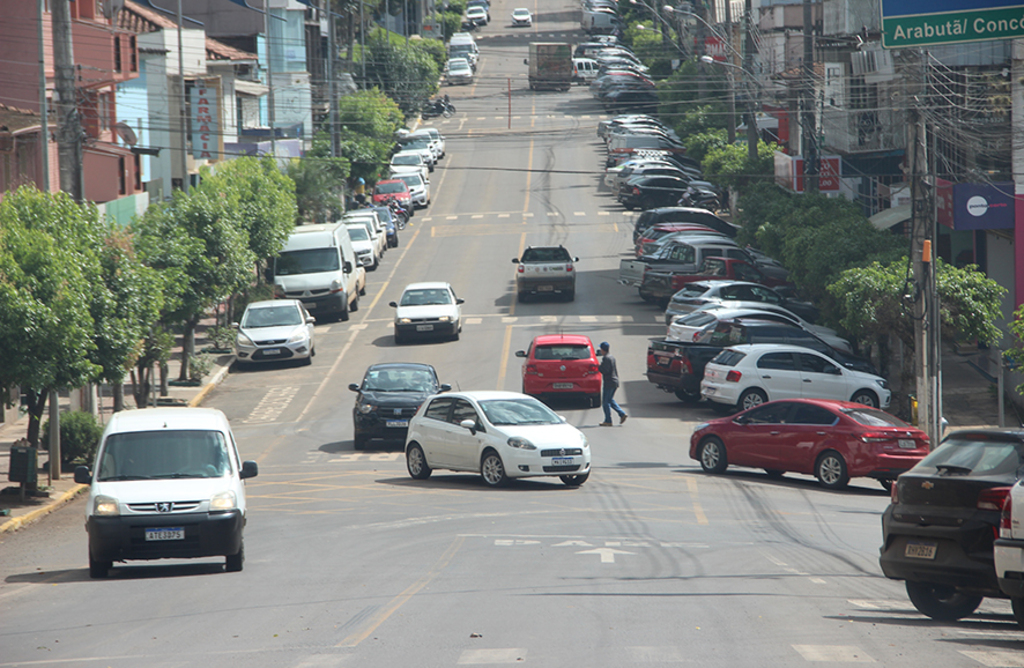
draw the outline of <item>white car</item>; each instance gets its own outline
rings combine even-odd
[[[890,405],[891,395],[887,381],[879,376],[846,368],[816,351],[798,346],[768,343],[738,345],[727,348],[706,364],[701,387],[702,398],[717,404],[729,405],[744,410],[771,400],[798,398],[817,398],[856,402],[876,408],[886,408]]]
[[[462,327],[461,306],[465,301],[456,296],[451,285],[445,282],[425,282],[411,284],[406,286],[399,301],[388,304],[395,309],[394,328],[395,343],[400,344],[415,336],[449,335],[454,341],[459,339]]]
[[[392,174],[414,171],[421,174],[425,180],[429,178],[429,166],[420,153],[412,151],[408,152],[402,151],[393,155],[390,162],[390,169]]]
[[[308,314],[300,301],[295,299],[278,299],[251,303],[246,307],[240,322],[235,324],[238,330],[235,344],[237,361],[245,363],[275,361],[298,359],[309,365],[315,353],[314,317]]]
[[[532,16],[528,8],[517,8],[513,10],[511,15],[513,27],[520,26],[532,26]]]
[[[423,127],[411,134],[416,135],[424,134],[428,135],[436,142],[440,149],[440,154],[442,158],[446,155],[446,145],[445,138],[437,128],[431,127]]]
[[[373,242],[378,261],[383,258],[387,248],[386,225],[380,218],[375,211],[369,208],[355,209],[344,214],[342,220],[346,225],[356,223],[360,223],[365,225]]]
[[[376,269],[379,264],[379,259],[376,253],[375,244],[365,224],[361,223],[353,223],[346,225],[352,245],[358,260],[363,267],[371,271]]]
[[[996,573],[1000,588],[1010,598],[1014,616],[1020,626],[1024,629],[1024,485],[1019,481],[1011,489],[1002,509],[999,536],[994,545],[994,557]]]
[[[473,84],[474,76],[470,62],[465,58],[453,58],[448,61],[446,80],[449,85],[462,84]]]
[[[721,308],[719,304],[710,304],[689,314],[676,317],[668,327],[666,338],[673,341],[703,343],[708,343],[719,320],[742,317],[757,317],[758,319],[778,322],[798,327],[815,334],[823,341],[834,348],[849,353],[853,352],[849,341],[838,336],[827,328],[817,328],[795,315],[756,307],[742,308]]]
[[[397,173],[394,177],[405,182],[410,191],[413,206],[419,208],[426,208],[431,202],[429,182],[423,179],[420,174],[412,173]]]
[[[482,26],[488,24],[488,15],[487,10],[483,7],[478,5],[478,6],[469,7],[465,14],[466,20],[476,26]]]
[[[584,483],[590,475],[591,454],[587,437],[535,398],[514,392],[478,391],[435,395],[425,402],[410,421],[405,449],[408,472],[414,479],[427,479],[434,469],[478,472],[488,487],[500,487],[511,478],[538,476],[558,476],[567,485],[575,487]]]

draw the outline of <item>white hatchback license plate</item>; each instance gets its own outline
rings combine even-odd
[[[552,466],[567,466],[573,464],[573,457],[556,457],[552,459]]]
[[[169,528],[149,528],[145,529],[145,541],[151,541],[185,540],[185,534],[184,529],[180,527],[171,527]]]
[[[401,420],[386,420],[386,427],[408,427],[409,421],[403,419]]]
[[[916,443],[914,439],[898,439],[898,447],[902,449],[916,449]]]
[[[937,544],[933,543],[928,543],[913,541],[908,541],[905,547],[905,556],[909,558],[926,559],[935,559],[937,550]]]
[[[574,384],[570,382],[566,383],[565,381],[561,383],[553,383],[552,385],[553,389],[573,389]]]
[[[434,329],[434,325],[430,324],[422,324],[416,326],[416,330],[419,331],[431,331]]]
[[[265,349],[262,351],[264,356],[265,355],[277,355],[281,354],[281,353],[280,349]]]

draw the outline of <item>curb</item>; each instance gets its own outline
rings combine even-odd
[[[199,393],[188,402],[188,407],[195,407],[199,406],[209,393],[214,388],[221,383],[229,371],[231,364],[221,367],[208,383],[203,387]]]
[[[75,487],[67,491],[63,494],[54,502],[42,507],[36,509],[22,516],[16,517],[9,520],[0,525],[0,534],[11,532],[21,528],[26,525],[31,523],[67,504],[79,494],[89,487],[85,485],[76,485]]]

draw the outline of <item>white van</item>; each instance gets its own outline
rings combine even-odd
[[[353,209],[343,215],[342,220],[345,224],[358,223],[362,223],[366,224],[371,235],[374,243],[378,260],[382,259],[387,249],[387,237],[386,222],[380,218],[375,210],[371,208]]]
[[[333,317],[348,321],[350,311],[357,311],[359,295],[365,294],[365,270],[357,259],[344,223],[336,223],[298,226],[290,235],[284,247],[274,262],[273,272],[276,297],[298,299],[311,314],[320,318]]]
[[[456,32],[452,36],[449,42],[449,58],[460,57],[466,58],[475,72],[479,56],[479,49],[472,35],[467,32]]]
[[[583,10],[581,17],[581,28],[589,34],[610,34],[622,29],[623,25],[622,21],[614,11],[608,8],[596,8],[592,10]]]
[[[582,84],[592,82],[597,76],[600,66],[595,60],[588,58],[573,58],[573,81]]]
[[[259,474],[256,461],[241,461],[226,415],[216,409],[167,407],[117,412],[111,417],[103,433],[92,471],[86,466],[79,466],[74,473],[75,482],[90,485],[86,513],[91,578],[104,578],[115,561],[226,556],[226,572],[242,571],[244,558],[243,532],[246,522],[245,479]]]

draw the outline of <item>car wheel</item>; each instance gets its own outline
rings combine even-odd
[[[965,594],[958,591],[952,587],[944,585],[929,583],[906,581],[906,590],[913,605],[923,614],[933,619],[941,621],[956,621],[973,613],[981,604],[983,597]]]
[[[572,487],[577,487],[585,483],[589,476],[589,470],[588,473],[576,475],[563,475],[559,476],[560,480],[566,485]]]
[[[484,454],[481,460],[480,473],[486,485],[492,488],[504,486],[509,481],[499,454],[493,450],[487,450]]]
[[[365,283],[360,287],[359,291],[359,295],[361,296],[365,296],[366,294],[366,288]]]
[[[106,577],[110,568],[112,567],[112,562],[96,560],[90,554],[89,561],[89,570],[90,578],[95,579],[101,579]]]
[[[345,308],[338,316],[339,321],[348,321],[350,317],[348,306],[347,303]]]
[[[407,465],[407,469],[411,477],[418,480],[423,480],[430,477],[432,470],[427,463],[425,456],[421,447],[417,444],[413,443],[409,447],[406,454]]]
[[[717,437],[712,436],[704,439],[699,446],[698,453],[699,460],[702,468],[706,473],[719,474],[724,472],[728,465],[727,457],[725,447],[722,441]]]
[[[302,359],[301,364],[303,366],[308,366],[312,365],[313,359],[313,354],[311,350],[311,354]]]
[[[363,450],[366,446],[369,440],[368,435],[356,433],[353,438],[354,450]]]
[[[766,402],[767,398],[764,392],[755,388],[751,388],[742,393],[737,403],[737,408],[741,410],[745,410],[762,404]]]
[[[1024,630],[1024,598],[1011,598],[1012,611],[1019,626]]]
[[[598,408],[601,404],[601,394],[594,394],[589,396],[589,406],[592,408]]]
[[[232,555],[227,555],[225,563],[225,572],[239,572],[243,570],[244,556],[244,539],[240,544],[238,552]]]
[[[827,451],[820,456],[815,466],[815,474],[821,485],[827,489],[835,490],[844,488],[849,481],[849,477],[845,461],[841,455],[834,451]]]
[[[860,390],[854,394],[851,400],[852,402],[861,404],[875,408],[879,408],[879,402],[877,397],[873,392],[866,390]]]
[[[890,479],[879,479],[878,481],[882,488],[891,493],[894,482],[894,480]]]
[[[700,400],[700,394],[696,392],[690,391],[683,388],[678,388],[674,393],[679,400],[688,403],[694,403]]]
[[[573,289],[566,292],[566,300],[571,302],[574,301],[575,297],[575,289]]]
[[[349,311],[355,312],[359,310],[359,305],[358,290],[356,296],[349,306]]]
[[[376,271],[379,265],[379,257],[375,254],[373,257],[374,260],[372,264],[368,267],[367,268],[368,271]]]
[[[765,469],[767,476],[772,479],[781,479],[784,475],[786,471],[775,469]]]

